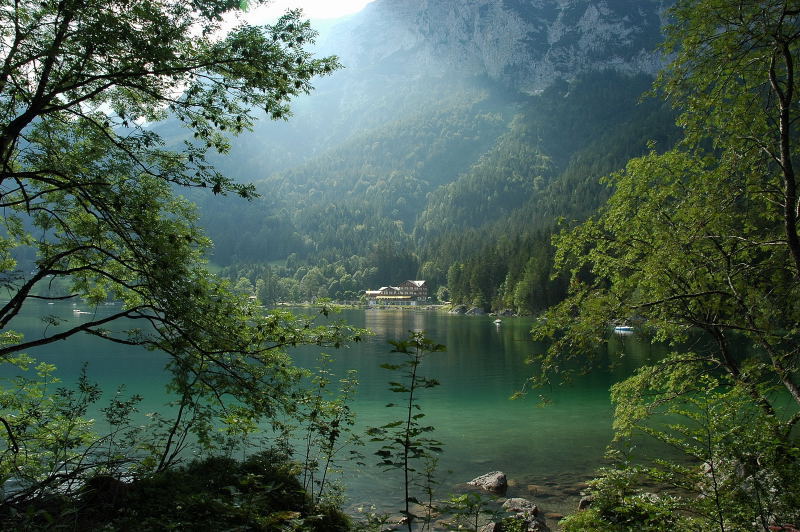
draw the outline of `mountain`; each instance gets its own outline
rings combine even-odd
[[[661,66],[660,55],[654,50],[660,39],[664,2],[659,0],[436,0],[376,0],[355,16],[333,27],[321,49],[339,54],[350,67],[369,73],[386,73],[389,67],[396,73],[422,77],[442,75],[484,76],[524,92],[541,91],[558,79],[573,79],[584,72],[609,69],[629,74],[654,74]]]
[[[649,138],[666,148],[675,138],[672,113],[656,100],[639,101],[661,63],[657,50],[665,4],[654,0],[375,0],[359,13],[328,26],[318,41],[317,54],[337,53],[346,68],[318,81],[315,92],[296,101],[290,122],[259,122],[253,132],[238,138],[230,156],[217,162],[227,174],[256,183],[263,197],[253,202],[200,200],[203,223],[216,243],[213,259],[233,279],[247,278],[253,287],[261,279],[262,299],[355,298],[365,289],[409,278],[427,278],[432,286],[446,286],[454,300],[533,312],[543,304],[536,294],[547,290],[556,299],[562,289],[547,287],[552,250],[548,244],[558,219],[579,220],[591,214],[609,194],[599,179],[645,150]]]
[[[318,79],[313,94],[297,99],[293,105],[294,115],[288,122],[259,121],[253,133],[239,136],[231,156],[217,161],[222,170],[249,182],[300,165],[347,141],[351,137],[417,113],[425,113],[442,106],[478,81],[511,101],[519,94],[536,94],[558,80],[570,81],[589,71],[610,70],[630,75],[653,75],[661,65],[656,47],[659,40],[664,1],[652,0],[374,0],[359,13],[325,25],[315,50],[320,55],[337,54],[345,67],[330,77]]]

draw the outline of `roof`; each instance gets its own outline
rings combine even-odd
[[[425,286],[426,282],[425,280],[405,280],[401,285],[401,286],[405,286],[412,285],[418,288],[421,288]]]
[[[409,285],[419,289],[427,289],[425,280],[406,280],[398,286],[383,286],[377,290],[367,290],[365,291],[367,295],[375,295],[388,292],[389,293],[396,291],[401,291],[404,287],[408,288]]]

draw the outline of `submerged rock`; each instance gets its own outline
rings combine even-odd
[[[502,472],[498,471],[494,471],[478,477],[468,482],[467,485],[475,486],[490,492],[498,494],[504,494],[508,486],[506,475]]]
[[[553,487],[534,484],[527,484],[527,490],[530,495],[534,496],[538,499],[556,497],[560,495]]]

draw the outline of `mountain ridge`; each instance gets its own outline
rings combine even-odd
[[[458,0],[375,0],[357,14],[330,28],[330,33],[324,35],[320,50],[339,55],[348,66],[369,71],[383,63],[413,65],[417,75],[483,75],[529,93],[541,91],[557,79],[571,79],[590,70],[611,69],[628,74],[655,74],[663,63],[660,53],[656,51],[666,3],[662,0],[480,0],[465,2]]]
[[[202,208],[204,225],[217,243],[214,259],[234,281],[246,276],[253,286],[271,286],[261,301],[306,300],[322,297],[356,300],[366,287],[400,282],[395,277],[428,279],[433,289],[446,287],[454,301],[533,312],[563,295],[564,282],[549,280],[553,252],[549,237],[559,228],[557,220],[581,220],[598,208],[609,192],[598,180],[647,149],[647,140],[655,137],[664,148],[675,138],[672,113],[654,100],[639,110],[639,95],[648,88],[662,60],[657,49],[665,4],[658,0],[471,0],[376,0],[359,13],[329,26],[314,53],[339,55],[346,68],[318,81],[316,92],[297,101],[290,123],[262,125],[223,163],[235,172],[253,177],[264,197],[237,209]],[[271,268],[251,266],[270,262]]]

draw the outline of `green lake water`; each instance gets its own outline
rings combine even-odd
[[[512,484],[508,495],[531,497],[546,511],[565,513],[575,510],[581,485],[602,462],[604,451],[611,438],[611,406],[608,396],[608,387],[657,354],[633,336],[612,337],[607,350],[619,363],[614,371],[599,369],[567,386],[534,391],[525,399],[512,401],[508,398],[523,386],[532,369],[524,360],[543,347],[530,341],[530,318],[503,318],[501,326],[494,326],[494,317],[450,315],[431,311],[399,310],[347,310],[335,317],[375,332],[363,342],[338,350],[326,350],[335,357],[334,370],[341,376],[348,369],[357,369],[360,386],[352,407],[358,415],[358,427],[378,426],[402,416],[402,411],[384,407],[389,402],[398,402],[399,397],[386,389],[391,373],[379,367],[384,362],[398,361],[387,341],[404,338],[410,330],[423,330],[433,341],[447,345],[447,352],[430,354],[419,368],[422,375],[440,380],[441,386],[420,393],[426,423],[437,427],[433,436],[444,444],[439,466],[442,495],[455,492],[461,484],[488,471],[503,470]],[[65,382],[72,381],[86,361],[90,378],[102,384],[109,394],[119,385],[144,396],[143,412],[164,407],[165,355],[102,341],[87,335],[81,335],[30,351],[39,358],[57,364]],[[398,471],[384,471],[374,466],[373,447],[362,448],[367,467],[344,464],[348,509],[374,504],[387,509],[400,508],[402,498],[402,474]],[[101,315],[119,310],[115,305],[90,309],[68,303],[38,304],[12,323],[11,329],[23,331],[30,340],[41,334],[43,314],[64,317],[70,327],[92,316],[73,312],[75,308]],[[314,367],[319,348],[303,348],[292,353],[299,366]],[[536,397],[543,392],[552,400],[548,407],[539,407]]]

